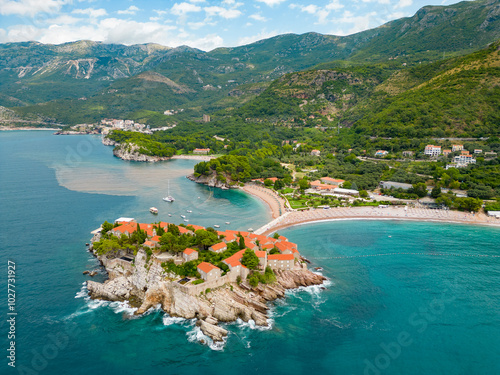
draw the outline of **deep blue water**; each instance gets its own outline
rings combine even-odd
[[[152,311],[144,317],[131,318],[129,309],[120,305],[85,300],[82,286],[87,278],[81,271],[97,267],[96,261],[85,249],[91,233],[103,221],[127,215],[145,221],[163,220],[181,223],[180,213],[188,215],[191,223],[207,225],[231,223],[228,227],[238,229],[255,228],[270,220],[263,203],[239,192],[212,190],[183,178],[194,165],[193,161],[175,161],[156,165],[124,162],[112,156],[111,148],[102,146],[92,137],[56,137],[47,132],[2,132],[0,137],[0,258],[3,270],[0,274],[2,317],[0,321],[1,350],[7,349],[7,319],[6,289],[7,260],[16,261],[17,282],[16,369],[9,368],[5,356],[0,365],[0,373],[43,374],[86,374],[90,373],[123,374],[301,374],[310,372],[332,374],[500,374],[500,257],[500,229],[486,227],[429,223],[356,221],[323,223],[290,228],[281,233],[299,244],[299,250],[331,280],[325,290],[317,287],[291,292],[286,299],[274,302],[272,310],[272,330],[258,330],[244,324],[235,323],[228,326],[231,333],[223,348],[211,348],[198,342],[199,333],[191,321],[176,321],[160,311]],[[168,182],[176,201],[172,206],[162,201]],[[161,210],[158,219],[149,214],[148,208],[154,204]]]

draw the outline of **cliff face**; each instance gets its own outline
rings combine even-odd
[[[208,176],[202,175],[198,177],[196,177],[192,175],[187,176],[188,179],[197,183],[204,184],[211,187],[224,188],[231,188],[231,186],[226,182],[222,182],[218,180],[216,175],[215,173]]]
[[[135,258],[135,263],[125,264],[119,259],[115,258],[108,259],[104,256],[98,257],[106,268],[111,278],[103,283],[87,280],[87,286],[90,296],[95,299],[103,299],[113,301],[123,301],[133,298],[140,301],[140,306],[135,314],[142,314],[152,307],[161,305],[162,309],[170,315],[191,319],[198,318],[197,324],[204,333],[215,341],[222,341],[228,332],[219,326],[217,322],[232,322],[239,318],[246,322],[253,319],[258,326],[266,326],[268,317],[267,313],[269,308],[265,303],[285,296],[285,290],[305,286],[322,284],[326,278],[308,271],[304,263],[290,271],[276,271],[277,282],[270,284],[259,284],[255,289],[243,281],[239,286],[235,283],[228,283],[210,291],[206,290],[198,294],[189,293],[176,281],[171,281],[164,272],[159,262],[154,256],[148,261],[146,254],[141,249]]]
[[[140,148],[139,146],[133,143],[126,143],[117,145],[113,151],[114,155],[124,160],[132,161],[147,162],[155,162],[169,160],[171,157],[162,157],[146,155],[139,152]]]

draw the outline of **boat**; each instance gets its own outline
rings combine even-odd
[[[192,213],[192,210],[187,210],[187,213]]]
[[[180,215],[181,218],[185,219],[187,217],[184,215]]]
[[[184,219],[184,222],[189,222],[189,220],[188,219]]]
[[[248,231],[248,232],[252,232],[255,230],[253,228],[249,228]]]
[[[173,215],[169,214],[167,215],[170,217]]]
[[[150,207],[149,211],[153,214],[158,214],[158,209],[155,207]]]
[[[220,228],[220,225],[214,225],[214,228]]]
[[[230,224],[229,220],[228,222],[225,222],[226,225],[229,225]]]
[[[169,180],[168,183],[168,187],[167,196],[163,198],[164,201],[169,202],[173,202],[176,200],[170,195],[169,184]]]

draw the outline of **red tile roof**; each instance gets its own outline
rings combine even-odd
[[[210,263],[206,262],[201,262],[197,267],[199,270],[203,272],[208,274],[208,273],[214,269],[219,269],[219,268],[215,266]]]
[[[241,264],[241,260],[245,251],[247,251],[244,249],[242,250],[241,250],[229,257],[223,260],[223,262],[232,267],[235,267],[239,265],[246,268],[245,266]]]
[[[160,236],[156,235],[157,236],[152,237],[150,241],[155,242],[159,242],[160,240]]]
[[[194,249],[190,248],[186,248],[183,252],[187,255],[189,255],[193,253],[198,252]]]
[[[256,254],[258,258],[265,258],[267,253],[266,251],[255,251],[255,255]]]
[[[268,255],[268,260],[293,260],[294,258],[293,254],[272,254]]]
[[[227,247],[226,243],[222,242],[215,244],[211,246],[210,247],[211,250],[216,252],[222,249],[226,249]]]

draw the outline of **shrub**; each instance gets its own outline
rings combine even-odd
[[[205,282],[204,281],[203,279],[198,279],[192,282],[193,285],[197,285]]]

